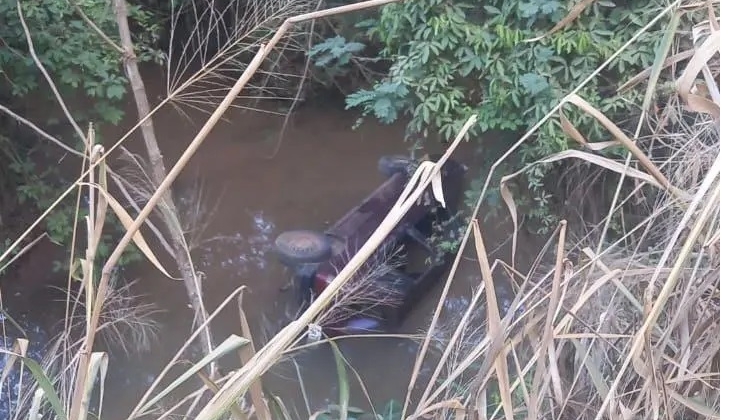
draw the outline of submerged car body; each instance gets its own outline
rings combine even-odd
[[[436,244],[445,240],[456,242],[460,226],[455,210],[460,203],[466,167],[458,162],[448,159],[441,169],[442,188],[446,204],[445,208],[436,200],[431,189],[427,189],[348,284],[338,300],[331,304],[330,312],[320,320],[323,331],[330,336],[336,335],[387,331],[399,325],[410,310],[441,277],[455,259],[453,252],[439,248]],[[285,232],[277,237],[275,247],[282,262],[295,272],[295,286],[301,291],[300,299],[307,301],[323,292],[331,282],[376,230],[403,192],[418,162],[399,156],[385,156],[378,162],[379,169],[388,179],[323,233],[304,230]],[[429,160],[435,161],[439,156],[429,156]]]

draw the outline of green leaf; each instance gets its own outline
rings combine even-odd
[[[43,391],[45,396],[51,405],[58,420],[66,420],[67,418],[63,405],[50,380],[41,367],[35,360],[27,357],[20,357],[28,367],[40,387]]]
[[[347,420],[350,393],[349,388],[349,383],[345,366],[344,357],[337,346],[333,341],[329,341],[335,356],[335,360],[338,378],[339,398],[339,404],[338,408],[340,412],[340,420]]]
[[[549,88],[549,85],[546,78],[540,75],[533,73],[528,73],[518,77],[521,84],[530,94],[535,95],[540,93]]]
[[[126,91],[125,86],[120,84],[115,84],[107,87],[107,91],[106,92],[107,98],[112,99],[122,99]]]

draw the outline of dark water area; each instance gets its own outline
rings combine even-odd
[[[405,129],[401,124],[386,126],[370,121],[353,131],[356,113],[342,111],[343,103],[311,101],[298,109],[291,119],[280,145],[278,135],[284,119],[281,115],[231,109],[214,129],[173,186],[176,195],[180,196],[183,210],[204,216],[193,254],[197,270],[203,273],[204,304],[211,312],[239,286],[247,286],[242,303],[258,348],[290,321],[296,309],[293,291],[287,289],[290,275],[271,253],[274,238],[282,231],[300,228],[322,230],[358,203],[384,180],[377,170],[377,159],[386,154],[406,154],[410,145],[403,140]],[[132,289],[161,310],[154,318],[160,324],[149,351],[127,356],[113,349],[106,386],[105,419],[125,418],[149,384],[191,333],[192,314],[182,282],[165,278],[150,264],[143,262],[125,270],[124,278],[137,281]],[[419,346],[414,340],[395,338],[341,339],[340,349],[366,385],[369,396],[378,407],[391,398],[403,398]],[[337,399],[337,374],[332,352],[327,345],[303,351],[275,368],[263,380],[266,389],[294,406],[300,419],[308,417],[299,379],[301,374],[311,411]],[[207,114],[189,109],[186,116],[168,106],[155,115],[154,124],[168,170],[207,119]],[[473,251],[467,251],[447,301],[444,318],[458,319],[468,305],[473,289],[482,281]],[[21,261],[13,279],[3,280],[18,285],[28,281],[44,284],[66,275],[51,272],[48,256],[59,251],[54,245],[44,244]],[[438,288],[413,311],[400,330],[406,334],[425,331],[440,293]],[[231,334],[241,334],[235,299],[212,324],[218,344]],[[508,248],[501,245],[509,238],[509,220],[483,226],[489,250],[507,260]],[[133,125],[137,113],[130,98],[126,119],[116,127],[105,127],[100,132],[108,145]],[[468,142],[457,150],[455,158],[476,168],[485,158]],[[47,305],[48,293],[38,292],[24,298],[29,308]],[[152,98],[161,94],[165,82],[152,74],[146,82]],[[141,135],[136,131],[125,144],[132,152],[143,153]],[[353,405],[365,406],[367,401],[352,377]],[[425,142],[426,151],[440,153],[444,147],[436,142]],[[193,203],[198,187],[203,191],[202,208],[183,203]],[[238,367],[236,358],[227,358],[222,365],[224,370]],[[176,271],[169,258],[161,258],[170,272]],[[509,292],[501,285],[503,299],[509,304]],[[428,375],[428,364],[420,374]],[[14,293],[23,294],[22,285]],[[121,162],[113,159],[112,166]]]

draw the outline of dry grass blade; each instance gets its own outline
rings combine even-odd
[[[132,226],[133,220],[121,204],[107,191],[98,184],[82,183],[80,185],[85,185],[91,188],[95,188],[99,191],[125,228],[128,229]],[[140,232],[138,230],[133,234],[132,239],[135,244],[145,256],[162,274],[171,279],[175,279],[165,269],[159,261]]]
[[[99,382],[101,386],[100,405],[97,416],[101,416],[101,402],[103,401],[104,387],[108,365],[108,355],[103,352],[94,352],[91,356],[86,379],[86,384],[81,404],[81,408],[79,420],[86,420],[89,410],[90,403],[94,385],[98,375]]]
[[[485,245],[484,244],[482,234],[477,221],[473,221],[474,225],[473,232],[477,256],[486,296],[486,300],[488,329],[488,335],[494,337],[502,337],[504,334],[503,328],[500,321],[499,304]],[[494,363],[497,374],[498,387],[505,416],[508,420],[514,420],[514,416],[507,361],[504,351],[500,351],[495,359]],[[486,401],[487,383],[487,376],[480,386],[478,394],[482,395],[482,399]],[[492,345],[500,345],[503,343],[495,343]]]
[[[252,336],[245,312],[243,308],[243,295],[239,295],[237,309],[243,338],[248,340],[248,345],[241,347],[238,351],[241,366],[245,365],[255,355],[256,351]],[[264,397],[263,389],[261,385],[261,381],[257,380],[252,384],[249,392],[255,411],[258,420],[272,420],[271,413]]]
[[[557,248],[555,268],[547,313],[545,316],[545,325],[542,340],[542,345],[538,348],[537,359],[539,361],[535,375],[533,393],[529,396],[528,413],[528,419],[537,419],[539,414],[539,409],[542,398],[542,382],[548,378],[552,380],[555,394],[558,404],[562,404],[563,398],[559,374],[557,371],[553,334],[553,324],[555,315],[556,315],[560,298],[560,285],[562,278],[564,259],[566,231],[567,225],[566,221],[561,221],[559,231],[559,240]],[[547,368],[547,375],[544,374]]]
[[[420,416],[427,418],[432,416],[432,413],[443,410],[454,410],[454,420],[463,420],[466,416],[466,409],[462,403],[457,400],[453,399],[449,400],[440,402],[430,405],[420,412]]]
[[[575,126],[569,120],[564,114],[562,106],[559,111],[559,114],[561,125],[562,130],[582,146],[588,146],[588,142]]]
[[[143,414],[150,409],[161,400],[172,392],[188,379],[196,375],[202,369],[206,366],[225,355],[235,351],[248,344],[249,341],[239,336],[231,335],[210,353],[206,355],[182,374],[178,376],[165,388],[152,398],[138,411]]]
[[[650,77],[652,73],[658,67],[654,66],[644,70],[636,75],[620,86],[617,90],[618,93],[623,93],[634,87],[643,80]],[[667,58],[659,69],[664,69],[677,64],[694,56],[696,51],[692,49],[685,51],[673,55]]]
[[[680,95],[693,110],[699,112],[709,113],[715,118],[719,118],[719,104],[696,94],[692,92],[693,87],[699,74],[715,54],[719,52],[721,39],[719,30],[710,34],[704,42],[696,50],[695,55],[691,58],[684,71],[677,82],[677,89]]]
[[[601,123],[625,148],[629,150],[632,154],[656,180],[663,188],[670,192],[675,193],[676,189],[671,185],[669,181],[639,147],[625,135],[621,129],[617,126],[601,112],[577,95],[573,94],[567,97],[566,100],[572,103],[589,114]]]
[[[561,127],[566,134],[578,143],[584,148],[594,151],[598,151],[622,144],[617,141],[592,142],[588,142],[575,126],[565,115],[561,107],[559,114]]]

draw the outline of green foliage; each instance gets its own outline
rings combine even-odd
[[[595,1],[572,23],[558,32],[537,40],[531,40],[545,34],[570,11],[576,2],[564,0],[498,0],[486,3],[474,0],[409,0],[386,5],[378,20],[372,21],[365,31],[381,49],[380,57],[391,62],[386,76],[368,88],[352,93],[347,99],[347,108],[359,108],[364,116],[374,116],[384,123],[391,123],[401,116],[407,118],[409,135],[436,132],[445,142],[453,138],[470,115],[478,114],[478,122],[469,134],[473,137],[492,130],[522,132],[538,121],[566,94],[588,76],[656,14],[663,4],[657,0],[639,0],[617,4],[604,0]],[[661,28],[657,27],[633,45],[581,91],[583,97],[615,121],[623,121],[634,112],[635,97],[630,94],[617,99],[613,94],[616,86],[653,63],[655,48],[661,38]],[[554,189],[544,184],[556,170],[554,166],[536,166],[527,173],[527,196],[536,197],[523,202],[533,220],[539,221],[541,232],[554,225]],[[562,132],[559,120],[554,117],[519,152],[515,166],[570,148],[567,136]],[[567,116],[585,137],[593,141],[608,140],[608,134],[598,123],[585,114],[568,109]]]
[[[45,2],[31,1],[20,1],[23,16],[33,42],[35,52],[69,107],[75,120],[81,124],[92,121],[98,125],[106,123],[116,124],[123,118],[123,102],[128,84],[122,68],[121,54],[104,40],[83,18],[81,12],[118,45],[118,30],[110,2],[102,0],[50,0]],[[11,120],[0,119],[0,157],[4,181],[0,187],[7,191],[15,191],[13,199],[1,203],[0,214],[7,213],[11,206],[23,208],[18,217],[24,220],[34,217],[46,210],[58,195],[60,188],[66,188],[57,165],[58,157],[52,147],[23,130],[17,130]],[[46,121],[34,121],[41,125],[56,126],[55,134],[75,140],[66,142],[83,151],[81,139],[74,135],[65,123],[61,130],[59,122],[60,109],[48,84],[32,58],[18,10],[18,2],[9,1],[0,3],[0,95],[9,107],[20,109],[52,109],[56,115],[47,117]],[[129,14],[139,61],[162,60],[162,53],[154,48],[161,29],[154,15],[137,6],[129,6]],[[68,199],[55,211],[46,218],[44,228],[53,242],[68,244],[71,237],[75,212],[75,200]],[[114,227],[117,233],[121,227],[117,222]],[[127,258],[137,258],[133,253],[128,253]]]
[[[348,42],[341,36],[336,36],[327,39],[320,43],[313,46],[311,50],[307,52],[307,55],[315,59],[314,64],[319,67],[338,68],[348,64],[353,57],[353,54],[362,51],[366,45],[358,42]]]
[[[69,181],[64,179],[56,166],[49,165],[41,166],[35,162],[48,161],[49,157],[35,148],[20,148],[21,142],[11,143],[9,139],[0,135],[0,151],[4,152],[3,160],[8,161],[4,172],[5,182],[0,187],[7,188],[10,183],[15,187],[14,203],[2,202],[6,208],[15,208],[19,210],[18,216],[26,224],[30,223],[30,218],[43,212],[56,200],[60,190],[67,187]],[[42,226],[52,242],[62,244],[68,243],[72,237],[73,221],[76,213],[75,204],[75,194],[72,194],[44,219]],[[112,253],[108,244],[114,243],[113,239],[120,237],[126,232],[112,211],[107,210],[107,225],[98,248],[97,259],[102,261]],[[119,265],[124,265],[142,258],[135,247],[130,247],[124,252]],[[69,269],[68,261],[54,261],[54,271]],[[88,213],[82,201],[77,220],[83,221]],[[0,247],[1,254],[14,242],[8,237]],[[84,242],[77,251],[83,255]],[[84,230],[84,225],[80,223],[79,228]]]
[[[93,107],[86,112],[78,112],[73,116],[82,121],[92,120],[117,124],[122,118],[121,101],[127,89],[127,81],[122,71],[120,53],[107,44],[83,19],[68,0],[53,0],[45,2],[21,2],[24,18],[29,29],[36,53],[65,98],[69,98],[80,92],[93,101]],[[0,91],[19,98],[40,91],[48,101],[53,97],[30,55],[25,34],[18,13],[16,1],[0,2],[0,38],[4,41],[0,49],[0,71],[3,75]],[[117,39],[117,28],[113,13],[108,2],[99,0],[75,0],[84,14],[112,39]],[[140,52],[140,60],[145,61],[160,57],[148,45],[156,38],[159,28],[154,22],[151,15],[138,7],[132,7],[130,13],[133,23],[140,29],[138,39],[143,47]]]
[[[369,91],[358,91],[348,96],[346,102],[346,109],[354,108],[360,106],[364,108],[363,112],[364,116],[373,115],[380,120],[389,124],[393,122],[397,119],[399,111],[408,104],[407,96],[408,94],[408,89],[406,85],[402,83],[390,81],[378,82],[373,90]]]

